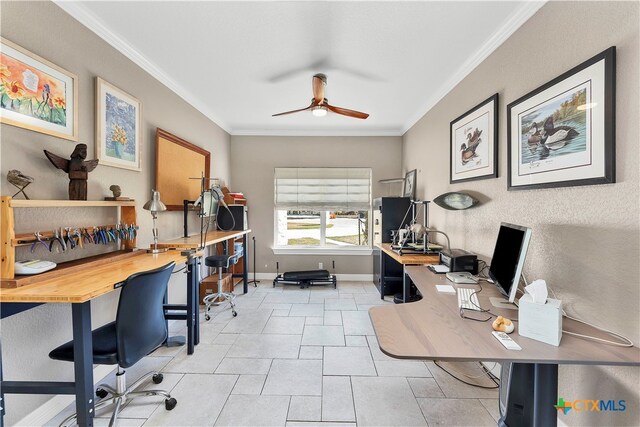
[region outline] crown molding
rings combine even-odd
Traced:
[[[191,93],[169,76],[159,67],[149,60],[132,46],[124,39],[112,31],[97,17],[83,6],[81,2],[60,0],[52,0],[55,4],[87,28],[93,32],[121,53],[164,85],[185,101],[196,109],[229,134],[231,133],[231,128],[206,105],[200,101]]]
[[[320,129],[298,130],[276,129],[239,129],[234,131],[230,134],[233,136],[335,136],[357,136],[361,137],[392,136],[402,136],[404,132],[399,129],[362,130],[342,130]]]
[[[402,130],[402,136],[410,129],[442,99],[504,42],[519,28],[545,4],[547,0],[540,1],[525,1],[521,5],[499,29],[478,49],[476,54],[470,57],[423,105],[406,123]]]
[[[177,82],[166,74],[163,70],[143,55],[121,37],[112,31],[97,17],[83,6],[81,2],[58,0],[52,0],[55,4],[83,25],[93,32],[192,106],[229,134],[239,136],[402,136],[413,126],[432,108],[496,49],[505,41],[523,24],[545,4],[547,0],[523,2],[519,9],[515,11],[502,27],[497,30],[484,44],[475,55],[469,58],[423,105],[405,124],[401,129],[363,130],[297,130],[243,129],[234,130],[211,110],[208,106]]]

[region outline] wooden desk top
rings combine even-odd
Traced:
[[[439,264],[439,255],[435,254],[407,254],[399,255],[398,253],[391,249],[391,243],[383,243],[380,245],[375,245],[378,247],[386,254],[393,258],[397,262],[404,265]]]
[[[589,364],[608,365],[640,365],[640,350],[637,346],[628,348],[602,344],[563,334],[559,348],[518,335],[517,330],[510,334],[511,338],[522,347],[521,351],[508,351],[492,334],[491,320],[487,322],[478,322],[460,318],[456,294],[444,294],[436,291],[435,284],[448,284],[459,287],[446,279],[445,275],[436,275],[423,266],[410,266],[406,270],[424,298],[413,303],[372,307],[369,311],[381,350],[390,356],[398,358],[462,361],[478,360],[485,361],[512,361],[526,363]],[[494,285],[484,282],[482,292],[478,295],[480,304],[484,308],[490,308],[493,313],[517,320],[517,312],[513,310],[493,308],[488,297],[500,295]],[[590,327],[565,318],[563,322],[563,329],[579,333],[612,339]],[[484,318],[485,314],[466,310],[469,317]],[[475,285],[459,285],[473,287]]]
[[[85,302],[114,290],[114,285],[123,281],[132,274],[161,267],[173,261],[180,263],[185,261],[186,257],[181,255],[179,251],[168,251],[157,255],[149,254],[142,250],[139,253],[117,262],[108,263],[88,268],[83,270],[33,283],[22,287],[7,289],[0,289],[0,302],[62,303],[78,303]]]
[[[201,242],[200,238],[200,234],[195,234],[185,238],[182,237],[158,243],[158,248],[170,248],[191,249],[195,249],[199,247]],[[208,246],[245,235],[251,232],[249,228],[248,230],[228,231],[211,231],[207,233],[205,240],[205,246]]]

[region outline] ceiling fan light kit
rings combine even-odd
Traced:
[[[326,107],[321,106],[317,106],[311,109],[313,116],[318,117],[322,117],[326,116],[328,111],[326,108]]]
[[[327,77],[323,74],[315,74],[312,79],[312,88],[314,96],[309,106],[305,108],[274,114],[272,117],[290,114],[298,112],[310,110],[315,117],[323,117],[327,115],[328,111],[349,117],[361,119],[366,119],[369,115],[369,114],[330,105],[324,95],[324,88],[327,83]]]

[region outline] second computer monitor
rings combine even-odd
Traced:
[[[511,303],[515,302],[515,297],[526,256],[531,234],[531,229],[526,227],[506,223],[502,223],[500,227],[489,271],[490,278],[494,281],[499,290],[508,298]]]

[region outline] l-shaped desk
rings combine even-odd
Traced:
[[[600,344],[564,334],[561,343],[558,347],[520,336],[516,330],[510,336],[522,347],[522,351],[509,351],[492,335],[491,321],[481,322],[463,319],[460,315],[456,295],[437,292],[435,284],[444,284],[465,287],[471,285],[456,285],[446,279],[445,275],[437,275],[423,266],[408,266],[405,270],[423,297],[420,301],[406,304],[373,307],[369,311],[380,348],[384,353],[394,358],[435,360],[512,362],[524,368],[533,370],[533,388],[529,390],[531,406],[522,410],[532,412],[534,426],[555,426],[557,422],[557,410],[553,407],[557,402],[558,364],[603,365],[617,365],[640,366],[640,349],[636,347],[622,347]],[[517,311],[492,307],[488,298],[501,295],[494,286],[487,284],[479,294],[480,305],[484,308],[491,308],[492,313],[513,319],[517,317]],[[604,335],[585,325],[565,318],[563,322],[563,329],[587,335]],[[468,316],[482,316],[477,312],[470,312]]]

